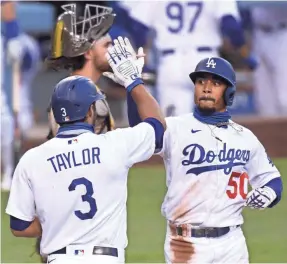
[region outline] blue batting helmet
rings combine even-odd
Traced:
[[[218,57],[210,57],[212,58],[207,58],[202,60],[198,63],[194,72],[190,73],[190,77],[194,84],[199,74],[204,73],[210,73],[220,77],[225,80],[228,84],[228,86],[225,92],[224,97],[225,103],[228,107],[232,105],[236,90],[236,79],[235,72],[231,64],[226,60],[222,58]]]
[[[68,123],[82,120],[85,118],[88,111],[91,105],[96,101],[105,99],[104,95],[99,92],[98,91],[94,83],[90,79],[80,76],[70,76],[60,81],[56,86],[52,95],[51,104],[54,116],[57,123],[60,124]]]

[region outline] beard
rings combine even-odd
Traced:
[[[197,106],[200,111],[204,115],[210,115],[214,113],[215,111],[216,113],[215,100],[216,99],[205,97],[200,97]],[[202,101],[206,102],[209,101],[215,103],[212,105],[207,105],[203,104],[203,106],[200,102]]]
[[[112,69],[107,61],[99,61],[95,59],[93,62],[93,66],[99,71],[104,72],[113,72]]]
[[[211,115],[216,112],[216,108],[214,107],[206,107],[198,105],[198,108],[203,115]]]

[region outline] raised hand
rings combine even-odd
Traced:
[[[102,74],[111,79],[115,82],[127,88],[136,81],[142,83],[141,77],[142,69],[144,65],[144,57],[143,48],[139,48],[137,55],[128,39],[129,38],[122,39],[124,38],[120,37],[114,41],[114,45],[108,49],[106,57],[114,73],[106,72]]]

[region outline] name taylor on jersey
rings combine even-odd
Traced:
[[[63,169],[68,169],[80,166],[92,164],[101,163],[100,158],[100,148],[96,147],[92,147],[94,148],[87,148],[80,150],[75,151],[71,151],[64,153],[58,154],[47,159],[47,160],[53,168],[53,170],[57,173]]]

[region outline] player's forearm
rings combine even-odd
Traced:
[[[130,93],[128,91],[127,94],[127,101],[128,119],[130,127],[133,127],[140,123],[142,120],[140,116],[139,115],[138,111],[137,106]]]
[[[256,59],[252,54],[246,42],[245,36],[244,35],[244,31],[240,21],[231,15],[222,16],[220,28],[221,27],[222,34],[227,37],[234,48],[236,48],[243,59],[244,63],[252,70],[256,68],[258,63]]]
[[[248,58],[248,57],[250,54],[250,48],[245,44],[246,45],[242,45],[241,48],[240,46],[238,50],[240,55],[242,55],[240,56],[244,58]]]
[[[240,22],[236,18],[231,15],[226,15],[221,18],[221,22],[220,25],[222,34],[227,37],[232,45],[236,48],[241,48],[246,43],[243,29]]]
[[[268,207],[270,208],[276,205],[281,200],[283,189],[283,185],[281,177],[278,177],[273,179],[266,184],[264,185],[272,189],[276,194],[276,198]]]
[[[142,84],[141,84],[139,85],[138,85],[131,91],[131,95],[137,107],[138,112],[141,119],[142,120],[149,118],[154,118],[158,120],[163,124],[165,130],[166,126],[166,125],[164,117],[160,109],[159,105],[152,95],[148,92]]]
[[[15,227],[14,228],[12,224],[11,227],[11,232],[12,232],[14,236],[19,237],[29,237],[31,238],[36,237],[40,237],[42,234],[42,230],[41,225],[38,219],[39,218],[35,218],[29,226],[23,230],[15,230],[20,228]]]

